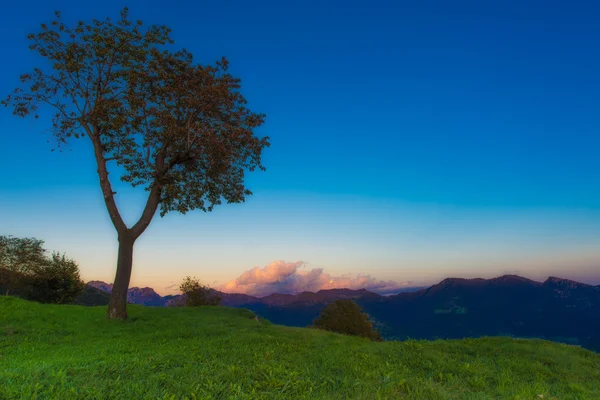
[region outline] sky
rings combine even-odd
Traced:
[[[300,2],[232,1],[36,1],[3,3],[0,15],[0,41],[4,62],[0,63],[0,97],[19,86],[19,75],[46,64],[28,48],[27,34],[52,19],[54,10],[60,10],[66,21],[119,16],[120,8],[129,6],[131,19],[170,26],[176,49],[187,48],[202,65],[227,56],[232,74],[239,77],[251,110],[267,114],[266,122],[255,134],[272,138],[262,160],[268,171],[250,173],[245,181],[254,193],[244,204],[221,205],[212,212],[158,215],[136,244],[131,286],[151,286],[160,294],[176,293],[178,285],[187,274],[222,290],[264,295],[270,291],[293,292],[334,287],[366,288],[389,294],[403,287],[432,285],[447,277],[492,277],[513,273],[540,281],[551,275],[600,285],[600,45],[599,3],[588,1],[304,1]],[[50,118],[21,119],[0,108],[0,235],[43,238],[47,249],[63,252],[79,263],[83,280],[114,281],[117,249],[116,234],[103,203],[90,142],[74,140],[61,152],[51,151]],[[136,222],[144,203],[145,192],[114,180],[117,202],[128,224]]]

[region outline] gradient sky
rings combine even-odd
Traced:
[[[432,284],[446,277],[491,277],[512,272],[541,281],[551,274],[600,285],[600,5],[591,1],[303,1],[180,1],[31,1],[3,5],[0,14],[0,44],[2,51],[0,93],[7,94],[19,84],[18,75],[44,63],[27,46],[26,33],[35,31],[59,9],[66,20],[113,17],[127,4],[132,18],[171,26],[176,48],[187,47],[202,64],[228,56],[231,73],[242,78],[243,92],[253,110],[267,114],[266,124],[257,133],[272,137],[263,159],[268,171],[252,173],[246,181],[255,194],[245,204],[220,206],[212,213],[170,214],[161,219],[158,215],[136,244],[132,286],[151,286],[164,295],[186,275],[194,275],[214,287],[230,282],[255,267],[299,265],[296,275],[320,268],[333,280],[367,273],[373,280],[394,281],[400,286]],[[116,235],[103,204],[90,143],[75,140],[65,152],[50,152],[49,118],[21,120],[2,107],[0,123],[0,234],[44,238],[47,249],[62,251],[79,262],[84,280],[113,281],[116,256]],[[144,193],[114,182],[125,219],[132,223],[142,210]]]

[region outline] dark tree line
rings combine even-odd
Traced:
[[[81,280],[77,263],[63,254],[54,252],[49,256],[43,247],[44,241],[34,238],[18,238],[10,236],[0,236],[0,287],[4,295],[14,294],[27,299],[45,303],[70,304],[85,288],[85,283]]]

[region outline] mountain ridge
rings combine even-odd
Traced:
[[[242,293],[227,293],[211,288],[211,292],[222,297],[221,305],[236,307],[246,304],[260,303],[271,306],[284,306],[295,304],[318,303],[341,299],[350,299],[369,298],[373,300],[377,299],[416,298],[425,295],[431,295],[441,291],[450,291],[466,287],[472,290],[483,291],[487,289],[527,287],[536,288],[550,288],[561,291],[582,289],[600,293],[600,285],[596,286],[572,280],[550,276],[545,281],[540,282],[514,274],[507,274],[492,278],[458,278],[452,277],[446,278],[436,284],[426,287],[409,287],[396,294],[384,296],[365,289],[352,289],[344,288],[322,289],[315,292],[305,291],[296,294],[282,293],[273,293],[260,297],[250,295]],[[152,306],[167,306],[182,295],[177,294],[161,296],[152,288],[135,286],[128,289],[128,301],[131,303]],[[110,294],[113,285],[102,281],[89,281],[86,285]]]
[[[230,294],[211,289],[215,293],[222,296],[221,305],[248,309],[275,324],[302,327],[310,325],[328,303],[340,299],[352,299],[364,309],[385,340],[426,339],[458,339],[468,337],[495,336],[508,336],[528,338],[538,338],[579,345],[600,352],[600,287],[557,277],[550,277],[542,282],[535,281],[515,275],[505,275],[489,279],[447,278],[434,285],[414,291],[385,296],[363,289],[325,289],[314,292],[305,291],[297,294],[287,294],[275,293],[261,297],[236,293]],[[151,288],[130,288],[128,295],[128,301],[139,304],[161,306],[174,306],[182,295],[172,295],[161,297]],[[106,290],[111,286],[103,282],[96,281],[90,283]]]
[[[337,288],[333,289],[323,289],[316,292],[311,292],[307,291],[296,294],[289,294],[273,293],[262,297],[258,297],[239,293],[226,293],[213,289],[209,289],[214,293],[220,295],[222,298],[221,304],[234,307],[245,304],[260,303],[271,305],[286,305],[296,303],[316,303],[333,299],[357,298],[362,297],[384,297],[380,295],[365,289],[358,289]],[[138,287],[132,287],[128,289],[128,302],[130,303],[151,306],[167,306],[174,303],[182,295],[172,295],[160,296],[153,288],[147,287],[142,288]],[[86,286],[100,290],[106,293],[110,293],[113,285],[102,281],[89,281]]]
[[[396,294],[384,296],[363,288],[359,289],[340,288],[322,289],[315,292],[305,291],[296,294],[282,293],[273,293],[260,297],[239,293],[227,293],[214,289],[209,289],[214,293],[222,296],[224,305],[236,304],[235,306],[244,304],[261,303],[269,305],[283,305],[308,302],[319,302],[334,299],[371,297],[376,298],[413,297],[420,294],[433,292],[449,288],[467,285],[473,288],[484,288],[496,285],[530,285],[536,287],[551,287],[567,289],[574,289],[585,288],[600,292],[600,285],[592,285],[568,279],[550,276],[545,281],[540,282],[514,274],[507,274],[493,278],[460,278],[452,277],[446,278],[436,284],[426,287],[409,287]],[[168,301],[182,296],[178,294],[161,296],[151,287],[130,287],[128,291],[128,301],[135,304],[158,306],[166,306]],[[86,283],[87,286],[93,287],[107,293],[111,292],[113,285],[102,281],[93,280]]]

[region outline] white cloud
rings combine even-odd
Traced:
[[[277,260],[263,267],[255,267],[245,272],[236,279],[223,285],[218,289],[227,293],[242,293],[259,297],[268,295],[272,293],[294,294],[306,291],[315,292],[324,289],[342,288],[355,289],[366,289],[381,294],[389,294],[398,292],[401,288],[405,287],[412,282],[379,281],[369,275],[360,274],[356,276],[346,275],[339,277],[335,277],[323,272],[323,268],[314,268],[309,271],[300,269],[306,265],[304,261],[288,262]]]

